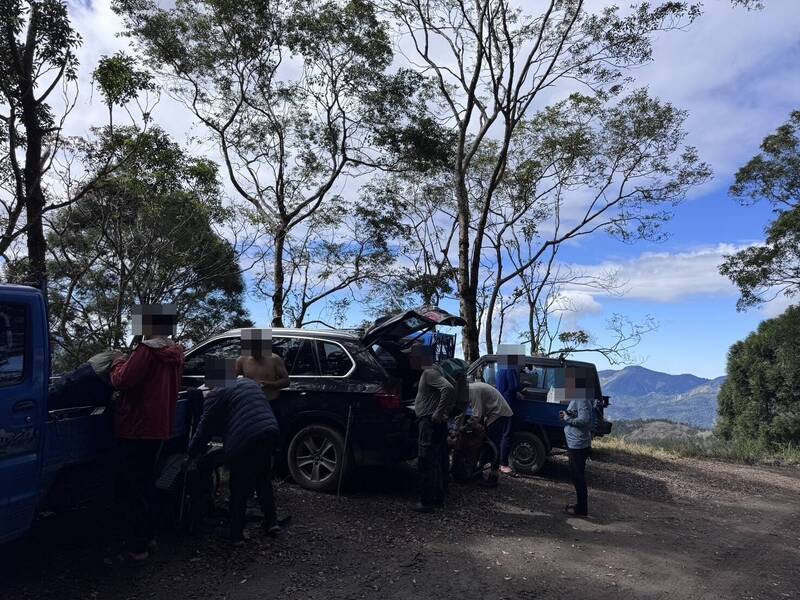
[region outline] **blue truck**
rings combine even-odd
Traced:
[[[46,308],[42,292],[31,287],[2,284],[0,288],[0,543],[7,542],[24,534],[29,528],[37,511],[45,506],[49,494],[60,478],[70,478],[78,471],[109,459],[114,442],[110,409],[101,405],[48,410],[48,394],[50,374],[50,351]],[[172,442],[179,450],[186,441],[189,401],[186,396],[178,400],[175,429]],[[107,476],[111,469],[101,469]]]
[[[520,473],[534,474],[542,468],[548,455],[555,449],[566,449],[566,440],[559,414],[572,398],[588,398],[592,406],[592,428],[594,438],[610,433],[612,424],[604,419],[604,409],[609,405],[609,398],[602,393],[596,367],[591,363],[578,361],[520,355],[486,355],[471,364],[468,370],[468,379],[496,385],[504,369],[516,370],[520,386],[520,394],[509,403],[514,412],[513,421],[514,434],[509,458],[510,466]]]

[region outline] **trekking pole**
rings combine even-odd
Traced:
[[[183,517],[185,508],[187,492],[188,473],[188,469],[191,459],[188,454],[183,466],[183,480],[181,488],[178,521],[180,527],[183,523]],[[187,406],[188,436],[188,440],[192,439],[196,430],[196,415],[193,409],[192,400],[187,393]]]
[[[187,459],[184,465],[183,472],[183,480],[181,488],[180,503],[179,508],[178,523],[179,527],[183,525],[183,518],[187,492],[188,470],[189,463],[191,459]]]
[[[347,422],[344,445],[342,467],[339,474],[337,489],[337,498],[340,498],[343,476],[347,466],[346,464],[348,453],[348,447],[352,418],[352,404],[349,404]]]

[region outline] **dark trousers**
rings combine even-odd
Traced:
[[[488,426],[486,430],[487,437],[493,442],[498,452],[496,459],[492,466],[493,469],[497,469],[501,464],[507,466],[511,446],[512,432],[512,419],[509,417],[499,417]]]
[[[148,541],[156,537],[152,502],[153,498],[156,462],[162,445],[162,440],[118,439],[116,449],[116,464],[115,491],[116,503],[126,545],[127,551],[138,554],[146,552]]]
[[[423,505],[433,506],[442,504],[448,489],[449,469],[449,451],[447,445],[447,423],[434,423],[430,417],[422,417],[419,421],[418,454],[419,484],[420,501]]]
[[[591,448],[583,448],[581,449],[568,449],[569,466],[571,475],[576,492],[577,500],[575,510],[576,514],[588,515],[588,493],[585,475],[585,469],[586,461],[590,454]]]
[[[230,511],[230,533],[232,541],[242,539],[245,525],[247,504],[251,496],[256,492],[264,517],[264,527],[268,528],[276,523],[276,510],[272,482],[272,473],[271,462],[273,446],[272,438],[266,436],[259,436],[247,444],[237,456],[229,461]]]

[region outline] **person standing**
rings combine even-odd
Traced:
[[[564,429],[567,446],[570,473],[576,492],[577,499],[576,504],[568,504],[564,511],[570,515],[588,517],[588,493],[585,475],[585,466],[591,452],[591,440],[592,412],[590,400],[585,398],[571,400],[566,411],[560,411],[559,416],[564,425]]]
[[[151,503],[158,457],[164,441],[170,439],[175,428],[176,403],[180,389],[185,350],[170,337],[175,331],[175,313],[169,306],[155,305],[135,306],[134,315],[134,333],[142,336],[142,340],[128,358],[119,358],[112,363],[110,374],[111,385],[122,393],[115,406],[114,425],[116,439],[116,499],[121,521],[125,527],[125,553],[106,559],[106,563],[146,560],[155,544],[155,529]]]
[[[468,402],[466,390],[466,363],[457,359],[449,359],[438,365],[432,365],[425,369],[420,377],[415,404],[415,412],[418,418],[418,449],[419,489],[420,499],[413,509],[418,512],[431,512],[437,507],[443,506],[449,475],[449,453],[447,445],[448,430],[447,419]]]
[[[242,353],[236,362],[236,374],[253,380],[261,385],[266,397],[270,401],[277,399],[281,389],[288,387],[290,383],[289,375],[282,359],[271,351],[271,338],[269,330],[251,329],[243,329],[241,335]]]
[[[515,362],[510,364],[506,364],[498,370],[496,381],[497,390],[509,405],[519,399],[521,391],[521,386],[518,367]],[[505,474],[510,474],[514,471],[509,465],[510,453],[513,435],[513,421],[509,418],[504,424],[500,443],[498,447],[500,454],[500,471]],[[506,359],[510,361],[515,356],[510,356]]]
[[[497,473],[501,460],[503,444],[507,444],[506,437],[511,428],[510,423],[513,413],[508,403],[500,392],[490,384],[479,382],[469,383],[469,400],[473,413],[472,418],[484,425],[486,435],[495,445],[498,451],[492,466],[492,481],[497,482]]]
[[[264,517],[263,528],[265,533],[272,535],[279,530],[271,478],[271,459],[274,447],[279,437],[279,425],[260,385],[251,379],[226,377],[222,383],[206,381],[211,390],[205,401],[202,415],[196,432],[189,445],[189,454],[192,459],[203,453],[212,436],[221,436],[229,473],[230,499],[230,540],[237,544],[244,542],[247,504],[251,496],[256,492]]]

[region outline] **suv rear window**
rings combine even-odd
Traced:
[[[26,329],[26,306],[22,304],[0,304],[0,387],[13,385],[19,382],[24,378],[25,364]]]
[[[290,376],[313,376],[321,374],[317,362],[312,341],[307,339],[287,338],[285,355],[283,354],[285,365]]]
[[[343,347],[336,343],[325,341],[317,341],[317,347],[322,376],[345,376],[351,369],[353,364]]]

